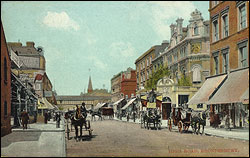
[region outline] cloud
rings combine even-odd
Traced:
[[[149,2],[150,6],[151,4],[152,16],[152,20],[151,25],[152,23],[153,28],[156,32],[162,39],[166,39],[166,37],[167,35],[169,39],[170,37],[170,29],[169,25],[172,23],[175,23],[175,20],[179,17],[183,18],[186,23],[190,18],[190,16],[191,12],[195,10],[195,7],[193,3],[189,1],[155,1],[153,2]]]
[[[96,68],[104,70],[107,70],[108,65],[105,63],[104,62],[104,61],[98,58],[96,57],[98,56],[88,56],[88,60],[91,61],[92,61],[92,62]]]
[[[128,43],[122,42],[115,42],[111,44],[110,47],[110,51],[109,55],[112,57],[116,58],[119,57],[119,58],[122,57],[126,58],[131,57],[133,57],[135,54],[135,48],[130,44],[132,43],[126,42]]]
[[[80,26],[75,21],[70,18],[66,12],[56,13],[58,12],[47,12],[47,14],[45,17],[44,16],[43,23],[49,27],[52,27],[62,29],[69,29],[73,28],[75,31],[79,30]]]

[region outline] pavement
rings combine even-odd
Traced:
[[[235,139],[249,141],[249,127],[247,128],[243,128],[231,129],[231,130],[223,128],[216,128],[216,129],[208,125],[210,124],[208,122],[206,127],[205,125],[204,133],[209,136],[220,137],[228,139]],[[167,120],[162,120],[162,129],[166,129],[167,127]],[[136,119],[134,123],[133,119],[129,119],[129,122],[132,123],[140,124],[140,120],[138,119]],[[118,121],[122,121],[127,122],[127,120],[124,116],[121,120],[115,117],[114,119]],[[173,130],[175,131],[179,131],[178,130],[176,126],[173,126]],[[188,129],[191,130],[191,128]]]
[[[1,137],[1,157],[66,157],[65,131],[64,120],[62,117],[60,124],[60,128],[56,128],[56,122],[54,121],[50,121],[49,120],[47,124],[42,123],[38,123],[28,124],[28,129],[23,130],[22,128],[16,128],[12,129],[12,133],[9,134],[3,137]]]

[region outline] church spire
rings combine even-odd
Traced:
[[[93,91],[91,79],[91,76],[89,76],[88,90],[88,93],[91,93]],[[90,72],[90,69],[89,70]]]

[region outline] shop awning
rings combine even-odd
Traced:
[[[249,104],[249,86],[247,89],[241,97],[241,102],[244,104]]]
[[[241,98],[246,91],[249,87],[249,81],[248,76],[249,70],[248,68],[246,69],[236,70],[228,74],[228,78],[226,80],[216,93],[214,95],[207,103],[208,104],[220,104],[233,103],[237,103],[242,102]]]
[[[124,110],[136,100],[138,98],[134,98],[132,99],[123,107],[120,109]]]
[[[56,108],[52,105],[50,105],[52,104],[48,102],[46,98],[42,97],[44,98],[39,98],[38,101],[38,109],[54,109]]]
[[[220,76],[219,76],[208,78],[206,80],[203,84],[202,86],[189,101],[187,104],[191,105],[198,104],[202,104],[208,101],[209,100],[209,96],[214,92],[226,77],[228,75],[222,75]]]
[[[123,98],[119,100],[114,103],[113,105],[117,105],[123,100],[125,99]]]
[[[94,110],[96,110],[104,106],[106,103],[98,103],[94,108]]]
[[[158,96],[155,98],[160,101],[162,101],[162,95]]]
[[[145,95],[146,96],[141,96],[141,99],[146,100],[147,100],[147,96]]]

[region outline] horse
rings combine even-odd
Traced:
[[[204,126],[206,126],[206,116],[209,109],[206,110],[202,112],[202,116],[201,117],[199,112],[192,111],[191,116],[191,123],[192,129],[194,134],[199,134],[200,132],[201,127],[202,125],[202,130],[201,134],[204,134]]]
[[[146,114],[142,116],[143,118],[143,123],[145,128],[145,123],[146,121],[146,126],[148,130],[149,128],[149,126],[152,122],[154,126],[154,129],[160,129],[161,127],[161,119],[160,121],[161,116],[157,114],[148,115]]]
[[[93,121],[93,117],[96,122],[96,120],[95,116],[98,116],[98,120],[100,120],[100,118],[102,122],[102,117],[102,116],[100,112],[98,110],[97,112],[92,110],[89,110],[89,112],[91,115],[91,121]]]
[[[102,107],[102,112],[101,113],[104,119],[105,117],[103,116],[107,116],[110,118],[108,119],[113,119],[114,117],[114,112],[113,108],[105,107],[103,109]]]
[[[86,116],[88,115],[81,113],[80,112],[80,117],[79,115],[77,119],[76,116],[77,115],[71,115],[70,120],[71,120],[71,124],[74,126],[75,130],[75,136],[76,142],[78,138],[80,140],[80,139],[82,136],[82,130],[83,124],[87,130]],[[80,128],[80,136],[78,137],[78,125]]]

